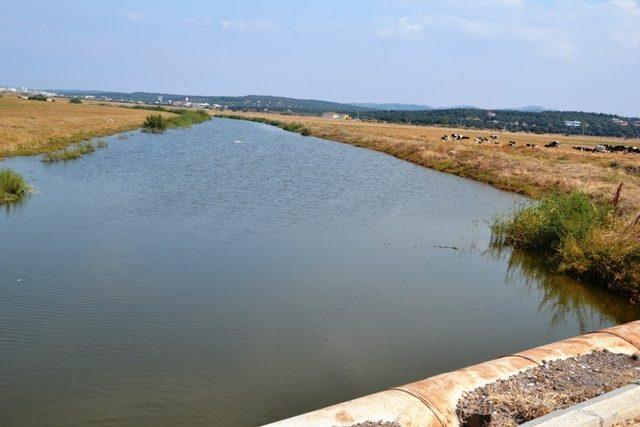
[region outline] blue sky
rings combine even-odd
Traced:
[[[560,109],[610,112],[640,116],[640,0],[331,0],[321,1],[267,0],[200,1],[100,0],[26,0],[4,2],[0,9],[0,84],[46,88],[69,88],[227,95],[268,94],[342,101],[423,103],[438,106],[468,104],[492,108],[537,105]]]

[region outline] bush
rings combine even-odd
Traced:
[[[30,193],[31,188],[21,175],[9,169],[0,169],[0,203],[9,203],[18,201]]]
[[[26,99],[30,100],[43,101],[47,101],[47,97],[46,97],[42,95],[32,95],[34,96],[30,96]]]
[[[69,103],[76,104],[81,104],[82,102],[83,101],[79,98],[73,98],[69,100]]]
[[[159,114],[155,115],[149,115],[145,120],[142,125],[143,131],[147,132],[156,133],[160,133],[165,131],[167,127],[167,123],[165,119]]]

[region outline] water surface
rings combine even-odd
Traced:
[[[380,153],[290,133],[255,123],[217,119],[186,130],[173,130],[159,136],[135,132],[107,139],[110,147],[75,161],[45,165],[37,157],[9,159],[0,164],[23,173],[40,191],[22,204],[0,211],[0,426],[257,425],[587,331],[640,318],[638,310],[620,299],[563,276],[548,273],[542,260],[520,252],[491,249],[487,221],[523,199],[475,182],[421,168]]]

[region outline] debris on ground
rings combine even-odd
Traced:
[[[615,354],[604,350],[577,357],[544,363],[543,365],[526,370],[507,379],[497,381],[464,394],[457,404],[457,414],[462,426],[514,426],[543,416],[556,410],[566,408],[624,386],[640,379],[640,358],[636,355]]]

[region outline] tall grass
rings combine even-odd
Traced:
[[[532,205],[523,207],[504,217],[496,219],[492,228],[495,242],[506,244],[519,248],[531,249],[542,252],[552,267],[559,271],[587,278],[610,288],[627,294],[636,302],[640,302],[640,225],[637,221],[625,219],[615,213],[614,202],[595,202],[585,194],[578,191],[563,195],[553,194]]]
[[[41,160],[44,162],[49,162],[66,161],[76,159],[88,154],[95,152],[97,148],[105,148],[109,145],[106,141],[102,140],[95,144],[91,142],[84,142],[68,147],[63,150],[53,152],[45,153]]]
[[[0,169],[0,204],[16,202],[27,196],[31,191],[31,187],[21,175],[9,169]]]
[[[177,114],[174,116],[166,118],[159,114],[147,116],[142,126],[142,130],[145,132],[156,133],[162,133],[168,128],[185,128],[211,119],[211,116],[206,112],[202,110],[169,110],[159,107],[156,111],[165,111]]]

